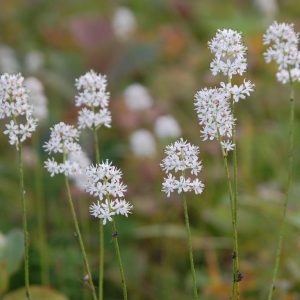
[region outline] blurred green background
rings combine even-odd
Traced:
[[[128,185],[127,199],[134,204],[133,214],[128,218],[118,218],[119,236],[131,300],[180,300],[191,299],[192,279],[190,274],[182,206],[179,197],[166,198],[160,191],[163,175],[159,166],[165,145],[174,139],[162,139],[155,136],[154,123],[159,116],[172,115],[178,122],[184,138],[200,146],[203,169],[200,176],[207,187],[201,196],[188,195],[196,265],[202,300],[228,299],[231,283],[231,255],[232,249],[230,212],[222,162],[217,142],[201,142],[199,125],[193,107],[193,98],[196,91],[203,87],[217,85],[223,77],[213,77],[208,69],[212,57],[206,45],[218,28],[231,28],[242,32],[248,49],[248,71],[245,76],[257,85],[251,97],[237,104],[237,117],[239,184],[240,267],[244,277],[241,283],[243,299],[265,299],[270,282],[287,175],[288,117],[289,108],[288,87],[277,83],[275,77],[276,66],[264,64],[263,55],[262,34],[273,19],[294,23],[300,32],[300,6],[298,0],[237,0],[233,1],[207,0],[196,1],[180,0],[124,1],[84,0],[0,0],[0,72],[21,72],[25,77],[34,76],[42,82],[48,102],[48,119],[40,124],[32,144],[26,145],[26,180],[31,240],[30,257],[31,283],[41,284],[41,275],[37,211],[39,206],[36,194],[37,156],[42,162],[46,157],[41,146],[49,136],[49,127],[60,121],[76,124],[77,111],[74,105],[75,90],[74,79],[91,69],[108,75],[108,89],[111,93],[112,129],[100,129],[101,158],[113,160],[124,172],[124,180]],[[59,176],[52,178],[42,170],[43,192],[45,201],[49,268],[49,286],[61,292],[71,299],[90,299],[90,293],[85,283],[82,262],[66,200],[63,178]],[[300,89],[296,87],[296,123],[294,179],[288,213],[287,229],[275,299],[300,299],[300,204],[299,200],[300,184],[300,110],[299,105]],[[0,134],[0,231],[6,235],[13,229],[21,229],[21,203],[19,197],[16,153],[4,136]],[[95,280],[97,285],[98,239],[97,221],[88,215],[90,198],[73,185],[72,191],[86,242]],[[117,262],[114,254],[110,228],[106,227],[106,254],[104,291],[106,300],[121,299],[122,295]],[[153,105],[148,109],[141,111],[130,110],[124,101],[124,90],[133,83],[143,84],[153,99]],[[131,136],[137,129],[146,129],[153,134],[155,148],[146,158],[135,154],[130,143]],[[16,250],[15,257],[19,267],[13,266],[9,283],[1,282],[7,293],[23,286],[23,272],[20,255]],[[82,136],[82,145],[92,161],[94,156],[91,136],[86,130]],[[122,6],[130,14],[131,25],[117,19],[117,13]]]

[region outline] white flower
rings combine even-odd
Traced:
[[[199,122],[202,127],[201,131],[203,140],[211,139],[209,140],[217,139],[225,137],[230,139],[232,137],[232,133],[235,123],[235,119],[234,119],[231,111],[229,102],[230,94],[225,88],[213,88],[209,89],[205,88],[197,92],[195,96],[195,107],[199,120]]]
[[[115,211],[115,214],[119,214],[128,217],[128,214],[131,213],[132,205],[124,200],[125,199],[118,200],[120,199],[116,199],[111,205],[113,210]]]
[[[45,167],[50,174],[51,178],[52,177],[57,174],[60,174],[61,172],[61,165],[54,160],[54,158],[50,158],[52,159],[47,159],[44,164],[45,166]]]
[[[189,192],[193,191],[196,195],[202,193],[204,186],[202,182],[197,178],[195,178],[201,170],[202,167],[201,162],[198,157],[199,153],[199,148],[185,141],[181,137],[181,139],[170,145],[166,147],[165,151],[166,157],[162,160],[161,167],[168,177],[165,177],[162,186],[162,191],[169,197],[171,193],[177,190],[178,194],[185,192]],[[174,177],[176,173],[180,173],[179,178]],[[191,174],[194,177],[186,177]],[[173,176],[172,172],[175,173]]]
[[[139,129],[132,133],[130,137],[130,141],[131,149],[134,155],[138,157],[151,157],[155,156],[156,152],[156,143],[154,138],[152,134],[147,130],[143,129]]]
[[[127,217],[131,210],[133,206],[123,199],[125,193],[128,187],[122,182],[122,172],[111,164],[110,162],[106,161],[99,164],[94,165],[96,166],[90,165],[86,170],[86,179],[87,177],[86,191],[93,196],[98,197],[100,201],[98,201],[90,206],[90,212],[94,217],[102,219],[104,225],[108,222],[112,221],[112,216],[117,215],[123,215]]]
[[[223,140],[225,141],[221,141],[221,145],[224,150],[225,150],[225,153],[229,153],[227,152],[234,150],[235,146],[232,142],[231,140]]]
[[[181,130],[179,125],[176,119],[173,117],[169,115],[164,115],[166,116],[161,116],[156,119],[154,126],[154,130],[157,136],[162,139],[167,138],[176,138],[180,136],[181,134]]]
[[[107,86],[107,80],[105,75],[98,74],[91,70],[84,75],[77,79],[75,85],[78,91],[78,95],[76,96],[75,101],[76,106],[83,106],[79,112],[78,123],[80,128],[84,128],[97,129],[102,126],[111,127],[111,114],[108,109],[109,101],[109,94],[106,90]]]
[[[300,53],[298,49],[299,38],[299,34],[294,31],[294,25],[292,24],[280,23],[274,22],[267,30],[263,38],[264,44],[269,46],[264,54],[265,60],[268,64],[269,62],[274,61],[277,63],[278,67],[277,77],[278,81],[284,84],[291,80],[294,81],[299,81],[300,79],[299,75],[300,63]]]
[[[112,25],[115,35],[122,40],[126,40],[127,39],[135,32],[137,25],[136,19],[134,14],[133,13],[129,8],[125,7],[118,7],[114,13],[112,21]]]
[[[244,79],[244,83],[238,86],[239,85],[233,85],[230,83],[224,84],[226,83],[222,82],[220,84],[223,89],[232,96],[235,102],[237,102],[241,99],[246,99],[247,96],[250,96],[250,94],[254,89],[254,85],[251,81],[247,80]]]
[[[25,80],[25,85],[27,88],[30,94],[29,102],[30,102],[33,108],[33,110],[32,114],[40,121],[44,121],[47,119],[48,115],[47,103],[47,99],[44,93],[44,89],[42,83],[37,78],[33,77],[30,77]]]
[[[105,75],[98,74],[92,70],[77,79],[75,85],[78,91],[78,95],[76,96],[75,101],[76,106],[80,106],[84,105],[90,107],[107,107],[109,103],[109,94],[106,90],[107,86],[107,80]]]
[[[211,70],[214,76],[220,72],[227,76],[231,78],[232,76],[237,74],[242,75],[246,71],[247,65],[245,56],[246,54],[246,47],[243,45],[241,33],[230,29],[219,29],[214,37],[208,44],[211,51],[215,56],[214,60],[211,63]]]
[[[79,135],[79,131],[72,125],[65,124],[64,122],[62,122],[55,124],[50,130],[51,132],[49,141],[44,144],[45,151],[50,154],[53,153],[63,153],[67,154],[71,152],[75,152],[80,150],[81,148],[79,144],[78,145]]]
[[[18,143],[23,142],[28,138],[30,138],[35,130],[37,125],[37,121],[32,115],[32,107],[29,103],[29,99],[28,94],[24,86],[24,78],[20,74],[12,75],[7,74],[3,74],[0,78],[0,119],[8,118],[12,119],[10,123],[6,124],[6,129],[3,133],[9,136],[9,143],[16,146],[18,149]]]
[[[57,174],[63,174],[66,176],[75,176],[81,173],[82,171],[78,162],[69,160],[67,156],[72,153],[81,151],[81,147],[78,143],[79,136],[79,132],[74,126],[63,123],[65,122],[61,122],[54,125],[50,130],[51,132],[49,141],[45,143],[43,147],[48,154],[61,154],[63,157],[63,162],[59,163],[54,160],[54,158],[48,159],[45,163],[45,167],[49,172],[53,176]]]
[[[147,89],[142,85],[138,83],[137,83],[129,85],[124,92],[124,98],[126,105],[130,110],[137,111],[149,109],[152,105],[153,104],[153,100]]]
[[[79,112],[78,120],[78,124],[80,129],[89,128],[99,128],[100,126],[111,127],[111,114],[109,110],[105,108],[100,110],[98,113],[96,113],[89,109],[84,107]]]

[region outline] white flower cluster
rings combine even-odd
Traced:
[[[201,170],[202,168],[201,162],[198,158],[199,152],[199,148],[185,141],[181,138],[173,144],[167,146],[165,150],[166,157],[162,161],[161,166],[163,170],[167,175],[164,179],[162,191],[166,193],[169,198],[170,194],[177,190],[178,194],[185,192],[189,192],[194,191],[195,194],[201,194],[205,185],[197,178],[195,178]],[[172,173],[180,173],[179,177],[175,177]],[[190,173],[194,178],[187,177],[187,173]]]
[[[33,109],[33,115],[40,121],[44,121],[47,119],[48,115],[47,103],[47,99],[44,93],[44,88],[41,82],[37,78],[33,77],[30,77],[25,80],[25,85],[27,88],[30,94],[30,98],[29,100],[32,105]]]
[[[49,154],[63,154],[63,162],[61,163],[58,162],[52,157],[45,161],[45,167],[52,177],[57,174],[63,174],[66,176],[72,176],[80,174],[81,170],[80,165],[75,161],[70,160],[66,157],[71,153],[80,151],[82,149],[78,143],[79,136],[79,132],[74,126],[70,125],[60,122],[52,127],[49,141],[45,143],[44,147],[46,152]]]
[[[108,222],[112,221],[112,217],[115,215],[123,215],[127,217],[130,212],[131,214],[132,205],[123,199],[125,193],[128,187],[122,182],[122,172],[117,168],[107,161],[98,164],[89,166],[86,170],[87,183],[86,188],[86,192],[100,199],[97,202],[92,204],[90,207],[90,212],[94,217],[102,219],[104,225]]]
[[[111,114],[108,109],[109,101],[109,94],[106,90],[107,86],[107,80],[105,75],[98,74],[92,70],[77,79],[75,85],[77,89],[78,93],[75,99],[76,106],[84,106],[79,112],[78,122],[79,128],[84,128],[97,129],[102,126],[111,127]]]
[[[199,120],[199,122],[202,127],[201,131],[203,140],[211,140],[216,139],[221,141],[225,138],[230,140],[232,136],[232,132],[235,124],[235,120],[233,116],[231,111],[229,99],[230,95],[224,88],[212,88],[208,89],[206,88],[197,92],[195,96],[195,107]],[[228,141],[223,145],[227,145],[227,151],[234,146]]]
[[[33,111],[32,107],[29,103],[29,97],[26,89],[24,85],[24,79],[21,74],[11,75],[6,73],[0,76],[0,119],[8,118],[12,120],[6,125],[6,129],[4,132],[4,134],[9,136],[9,144],[18,146],[19,142],[24,142],[26,139],[31,137],[36,128],[37,124],[37,120],[33,117],[32,112]]]
[[[232,76],[237,74],[242,75],[246,71],[247,65],[245,56],[246,52],[246,48],[242,42],[242,37],[240,33],[236,31],[229,29],[219,29],[214,37],[208,44],[211,51],[215,56],[214,60],[211,63],[211,70],[214,76],[220,72],[227,76],[231,78]]]
[[[300,53],[298,49],[299,38],[299,34],[294,31],[294,25],[292,24],[280,23],[274,22],[267,30],[264,35],[263,40],[265,45],[271,45],[264,54],[265,59],[267,63],[274,61],[278,64],[278,71],[276,75],[278,81],[284,84],[290,81],[300,81]]]

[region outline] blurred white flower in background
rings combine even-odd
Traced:
[[[46,120],[47,120],[48,116],[47,99],[44,93],[44,89],[43,85],[40,80],[34,77],[28,77],[25,81],[25,86],[27,87],[29,94],[29,101],[33,107],[33,116],[35,116],[38,120],[42,122]]]
[[[257,7],[265,17],[267,20],[268,21],[272,20],[274,18],[278,11],[278,5],[276,0],[254,0],[254,2]]]
[[[154,128],[155,133],[158,137],[162,139],[167,138],[176,138],[180,136],[181,134],[181,129],[176,119],[170,115],[159,116],[155,121]]]
[[[130,137],[130,141],[131,149],[134,155],[138,157],[154,157],[156,154],[156,143],[154,138],[151,132],[147,130],[143,129],[139,129],[132,133]]]
[[[8,73],[12,74],[13,73],[17,73],[20,69],[20,67],[14,50],[8,46],[0,45],[0,71],[3,73]]]
[[[153,104],[153,100],[148,90],[142,85],[138,83],[134,83],[127,87],[124,92],[124,98],[126,105],[130,110],[137,111],[149,109],[152,105]]]
[[[137,23],[136,18],[133,12],[129,8],[125,7],[118,7],[114,13],[112,20],[112,24],[113,30],[115,34],[119,39],[124,40],[128,39],[129,38],[133,35],[137,28]]]
[[[80,150],[76,152],[71,152],[68,157],[69,161],[73,163],[74,162],[78,163],[81,170],[85,170],[91,163],[90,159],[89,158],[85,152],[81,150]],[[85,173],[86,172],[79,172],[81,173],[74,174],[70,176],[72,180],[73,179],[76,186],[80,191],[85,191],[86,186],[88,181],[88,179]]]
[[[35,50],[27,53],[24,60],[24,64],[26,69],[29,73],[35,73],[42,69],[44,65],[44,57],[42,53],[39,51]]]

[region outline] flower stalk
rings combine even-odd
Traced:
[[[99,243],[100,247],[99,252],[99,275],[98,290],[98,294],[99,300],[103,300],[103,291],[104,271],[104,230],[102,221],[99,218]],[[94,144],[94,146],[96,159],[96,163],[100,163],[100,155],[98,137],[97,130],[94,126],[93,130]]]
[[[189,256],[191,272],[192,272],[193,286],[193,294],[194,300],[200,299],[198,297],[197,285],[195,268],[193,255],[193,251],[192,240],[189,222],[189,218],[187,204],[186,198],[184,193],[183,195],[183,203],[185,222],[187,232],[188,242]]]
[[[65,180],[65,184],[67,191],[67,196],[68,202],[73,220],[76,232],[76,235],[78,239],[85,266],[88,277],[88,281],[92,292],[93,300],[97,300],[97,298],[95,288],[93,282],[89,264],[87,257],[87,256],[80,229],[76,212],[74,206],[71,194],[70,188],[69,181],[67,176],[64,176]]]
[[[22,155],[22,143],[18,142],[17,145],[18,156],[19,164],[20,186],[20,191],[22,203],[22,212],[23,224],[24,246],[24,276],[25,280],[26,298],[29,300],[31,300],[30,285],[30,281],[29,260],[29,236],[28,232],[27,215],[26,201],[25,194],[26,194],[24,186],[24,177]]]
[[[292,81],[290,81],[290,105],[289,128],[289,142],[288,165],[288,173],[287,184],[286,195],[283,206],[283,213],[279,231],[279,237],[277,246],[276,251],[276,255],[274,267],[272,275],[272,280],[267,299],[270,300],[272,299],[277,277],[280,261],[285,230],[285,224],[288,204],[290,196],[290,190],[291,186],[293,169],[294,155],[294,121],[295,111],[294,90]]]

